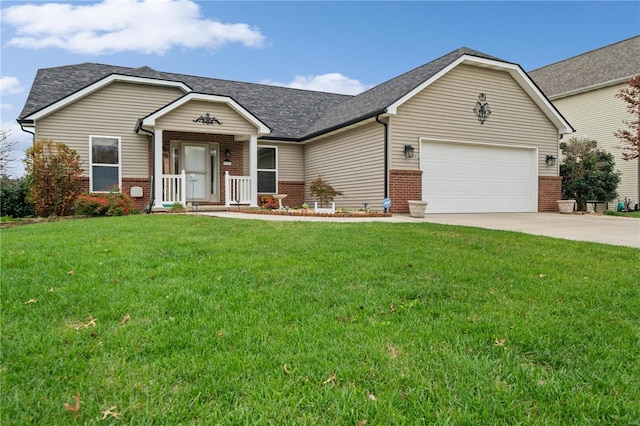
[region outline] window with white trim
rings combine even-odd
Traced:
[[[110,190],[115,186],[120,187],[121,176],[120,169],[120,137],[98,136],[90,136],[90,188],[91,192],[106,192]]]
[[[257,154],[257,173],[258,177],[257,190],[258,193],[268,193],[277,194],[277,148],[273,147],[267,147],[259,146]]]

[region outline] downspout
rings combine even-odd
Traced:
[[[150,199],[149,204],[146,209],[146,213],[149,214],[152,212],[152,209],[155,202],[155,146],[155,133],[143,128],[141,119],[139,119],[136,126],[138,131],[142,131],[146,133],[151,135],[151,165],[150,188]]]
[[[378,123],[384,126],[384,198],[389,198],[388,179],[388,124],[383,122],[379,119],[380,113],[374,118]]]
[[[19,122],[19,124],[21,128],[22,131],[33,135],[33,139],[32,144],[35,143],[35,136],[36,138],[35,132],[32,132],[27,130],[23,127],[23,123],[21,122]]]

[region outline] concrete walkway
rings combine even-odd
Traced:
[[[434,223],[513,231],[564,239],[593,242],[640,248],[640,219],[590,214],[578,215],[579,214],[566,215],[555,213],[495,213],[473,214],[426,214],[424,218],[413,218],[408,215],[395,214],[391,217],[381,218],[335,218],[249,214],[230,211],[231,212],[209,212],[197,214],[219,217],[239,219],[254,219],[280,221],[346,222],[355,223],[361,222]]]

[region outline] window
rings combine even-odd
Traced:
[[[257,170],[258,178],[257,193],[277,193],[277,164],[276,147],[258,147],[257,160]]]
[[[94,136],[90,136],[90,170],[91,192],[107,192],[114,186],[120,187],[120,138],[116,137]]]

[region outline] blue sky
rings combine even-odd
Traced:
[[[1,1],[0,123],[19,144],[17,157],[22,158],[22,150],[31,143],[30,135],[22,132],[15,122],[23,107],[37,69],[86,62],[93,62],[135,67],[146,65],[158,70],[242,81],[355,94],[464,46],[519,64],[528,71],[640,34],[640,1],[568,1],[527,1],[369,2],[284,1],[234,2],[179,0],[109,0],[88,2],[70,1]],[[22,166],[16,163],[14,175],[22,174]]]

